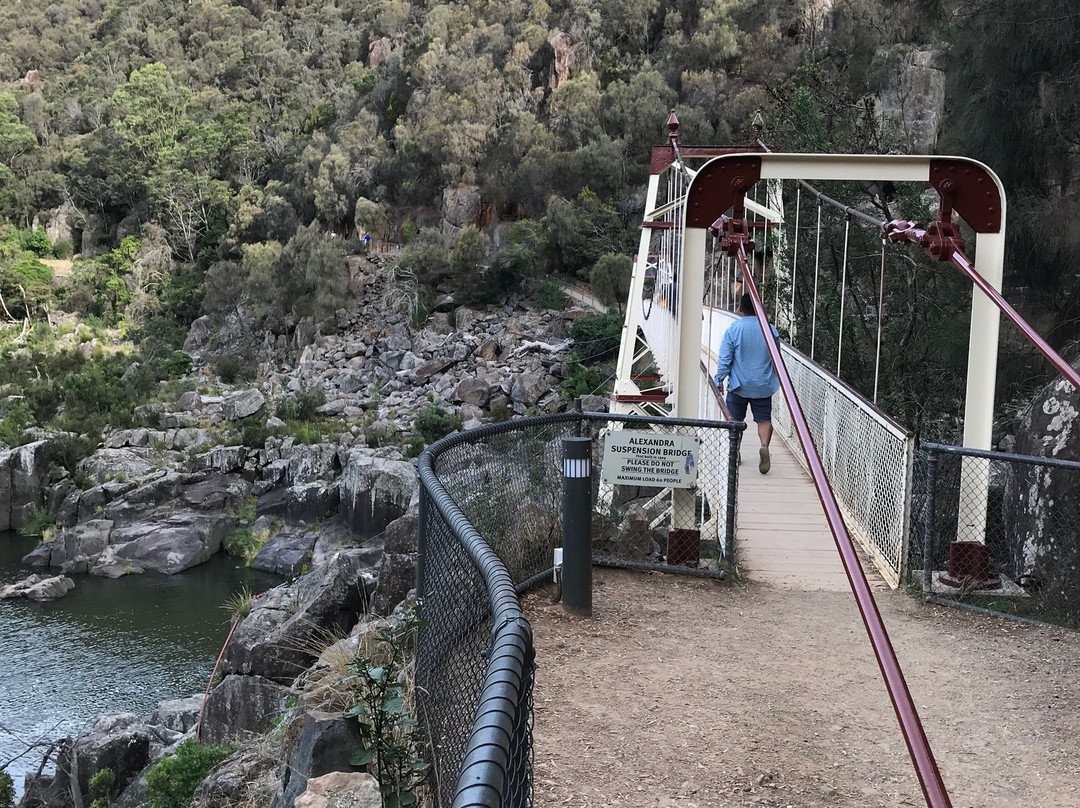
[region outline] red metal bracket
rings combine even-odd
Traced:
[[[744,215],[742,200],[747,190],[759,181],[761,172],[761,157],[749,155],[742,155],[732,158],[710,162],[701,169],[691,186],[687,201],[686,227],[709,228],[721,214],[732,208],[734,219],[742,219]]]
[[[948,222],[954,209],[976,233],[992,233],[1000,231],[1003,205],[997,184],[990,172],[980,165],[964,160],[944,158],[930,158],[930,183],[941,196],[941,220]]]

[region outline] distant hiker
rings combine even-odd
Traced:
[[[744,421],[748,404],[751,409],[761,445],[759,451],[759,472],[767,474],[771,467],[769,448],[773,430],[771,422],[772,396],[779,387],[779,381],[769,355],[764,337],[754,315],[753,303],[750,294],[743,294],[740,300],[740,313],[742,317],[730,326],[725,333],[720,348],[718,365],[714,381],[721,388],[724,379],[728,378],[726,402],[732,418],[738,421]],[[779,335],[775,328],[770,326],[774,337]]]

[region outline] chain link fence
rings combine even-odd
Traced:
[[[597,563],[721,577],[733,560],[738,442],[745,424],[574,412],[491,425],[442,439],[420,457],[421,505],[417,588],[426,625],[419,632],[416,676],[417,714],[427,744],[434,801],[438,806],[499,805],[515,808],[532,805],[532,693],[534,658],[531,630],[517,596],[553,574],[555,548],[561,546],[562,438],[580,436],[593,438],[594,548]],[[622,453],[605,482],[603,455],[608,444],[632,447]],[[657,487],[657,480],[679,487]]]
[[[1080,629],[1080,520],[1080,463],[1053,459],[976,450],[927,443],[921,446],[914,465],[911,547],[908,567],[910,584],[927,595],[1008,614]]]

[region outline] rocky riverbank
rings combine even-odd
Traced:
[[[244,306],[217,325],[204,317],[193,324],[185,346],[195,363],[185,391],[135,408],[135,428],[107,431],[98,448],[70,473],[52,460],[64,436],[42,434],[26,446],[0,450],[0,529],[19,529],[47,513],[56,531],[23,561],[42,570],[17,589],[20,594],[50,580],[49,596],[62,596],[72,575],[120,576],[148,572],[176,574],[241,541],[253,567],[289,576],[290,582],[256,599],[250,614],[239,623],[221,660],[220,677],[204,706],[200,736],[206,742],[247,744],[200,789],[197,805],[230,805],[257,785],[270,806],[290,808],[311,777],[352,769],[340,751],[354,746],[356,723],[345,721],[329,692],[341,669],[328,675],[325,648],[356,649],[367,629],[406,598],[416,574],[417,480],[414,457],[435,428],[442,431],[565,406],[557,386],[571,374],[569,324],[582,310],[543,311],[521,306],[463,308],[442,294],[424,328],[410,328],[406,314],[383,309],[385,266],[377,256],[350,264],[352,299],[328,322],[260,323]],[[155,716],[103,716],[86,737],[62,739],[53,750],[56,774],[28,777],[24,808],[77,808],[91,801],[90,777],[108,767],[116,777],[110,797],[121,807],[141,804],[149,768],[194,733],[202,698],[164,704]],[[259,384],[227,384],[217,372],[226,356],[257,364]]]

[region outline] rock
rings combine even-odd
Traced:
[[[294,808],[381,808],[382,799],[378,782],[371,774],[348,772],[334,772],[307,781],[306,791],[295,800]]]
[[[452,360],[445,356],[441,356],[430,359],[416,367],[414,375],[417,382],[425,382],[435,375],[443,372],[449,368],[454,364]]]
[[[360,538],[367,538],[382,532],[389,524],[406,512],[417,488],[417,472],[412,464],[374,456],[369,449],[350,449],[347,464],[339,480],[340,507],[345,520]]]
[[[264,795],[268,795],[278,788],[278,772],[282,767],[282,763],[267,744],[254,744],[246,747],[214,768],[196,789],[191,802],[191,808],[234,808],[245,805],[265,806],[269,804]],[[117,808],[138,808],[146,800],[137,800],[126,806],[118,804]]]
[[[487,403],[490,397],[490,388],[487,382],[475,377],[466,377],[454,389],[451,400],[458,403],[467,403],[482,407]]]
[[[269,430],[275,430],[283,428],[286,424],[283,420],[275,416],[271,416],[266,420],[265,427]]]
[[[386,36],[370,41],[368,48],[368,67],[374,69],[383,63],[389,57],[392,52],[392,42],[390,38]]]
[[[543,395],[549,391],[551,387],[544,383],[544,377],[537,373],[526,372],[514,375],[510,392],[510,398],[513,403],[531,407],[535,406]]]
[[[344,372],[334,379],[333,384],[344,394],[351,394],[367,389],[369,382],[365,377],[359,374],[350,372]]]
[[[320,630],[346,632],[363,612],[368,592],[375,584],[374,576],[358,551],[345,550],[301,576],[290,586],[272,589],[255,602],[250,614],[240,623],[225,651],[221,665],[223,674],[257,675],[288,685],[315,660],[320,649],[311,649],[311,633]]]
[[[348,524],[341,514],[337,514],[321,523],[318,532],[318,538],[314,547],[311,562],[313,567],[324,563],[336,552],[343,549],[362,549],[361,557],[363,565],[374,567],[381,557],[382,552],[381,537],[367,540],[367,545],[362,545],[354,536]]]
[[[141,572],[151,569],[167,574],[177,573],[203,562],[220,551],[223,538],[236,524],[235,517],[219,515],[179,512],[129,526],[114,529],[110,539],[110,544],[90,568],[91,574],[117,578],[131,572]]]
[[[200,408],[201,404],[201,397],[199,393],[195,391],[187,391],[181,395],[177,402],[177,407],[182,410],[195,410]]]
[[[23,558],[23,562],[35,566],[51,566],[60,567],[66,572],[84,573],[88,572],[89,561],[97,557],[107,547],[114,524],[113,520],[88,520],[62,532],[52,540],[43,544],[29,555]]]
[[[279,532],[264,545],[251,563],[251,568],[272,572],[281,575],[299,575],[303,568],[310,563],[311,554],[318,536],[315,532],[303,529],[295,530],[286,529]]]
[[[198,450],[214,443],[214,440],[208,432],[202,429],[194,428],[181,428],[176,430],[173,436],[172,444],[171,448],[178,450]]]
[[[549,86],[551,90],[556,90],[570,78],[571,72],[575,64],[573,46],[573,41],[568,34],[560,32],[552,37],[549,41],[553,54],[550,71]]]
[[[286,783],[281,798],[274,804],[279,808],[293,808],[294,801],[307,790],[310,779],[336,772],[351,772],[354,768],[350,762],[352,752],[363,743],[359,730],[359,724],[356,720],[343,718],[340,713],[310,712],[303,715],[299,738],[289,760]]]
[[[407,513],[390,524],[382,535],[384,550],[380,561],[378,583],[372,596],[371,609],[375,615],[388,615],[415,585],[419,504],[417,500]]]
[[[193,356],[199,355],[202,349],[206,347],[209,343],[213,333],[209,316],[202,316],[192,322],[183,346],[183,350],[187,353]]]
[[[71,579],[63,576],[48,577],[39,575],[32,575],[22,581],[0,588],[0,599],[11,599],[21,597],[39,602],[53,601],[61,598],[74,588],[75,584]]]
[[[39,440],[10,450],[0,451],[0,531],[21,529],[27,525],[44,502],[44,489],[47,479],[49,455],[49,440]]]
[[[229,422],[256,415],[263,411],[266,404],[266,400],[262,392],[257,389],[253,388],[248,390],[235,393],[222,402],[222,417]]]
[[[594,395],[581,396],[582,406],[582,410],[586,412],[609,412],[610,401],[606,397]]]
[[[343,399],[334,399],[319,407],[315,410],[318,414],[329,417],[340,415],[344,412],[347,406],[347,402]]]
[[[462,228],[479,221],[481,202],[481,192],[478,186],[472,185],[457,185],[459,186],[444,189],[442,196],[442,207],[441,212],[443,220],[455,228]]]
[[[78,467],[81,472],[99,484],[118,479],[133,480],[148,475],[156,468],[140,454],[128,448],[118,448],[116,449],[99,449],[92,455],[81,461]]]
[[[489,338],[484,341],[476,351],[477,357],[487,361],[492,361],[497,358],[499,351],[499,346],[497,341]]]
[[[151,715],[149,723],[153,725],[162,726],[184,735],[196,727],[203,702],[203,694],[196,694],[185,698],[160,701]]]
[[[180,499],[183,505],[202,512],[222,512],[236,508],[243,503],[251,490],[251,484],[242,477],[236,474],[216,475],[194,483],[184,488]]]
[[[86,218],[70,201],[65,201],[61,205],[46,212],[44,218],[44,228],[52,244],[56,244],[60,242],[68,242],[74,247],[78,246],[75,238],[76,232],[81,230]],[[31,71],[26,76],[29,77],[32,72],[36,75],[37,71]]]
[[[225,676],[220,684],[211,691],[204,708],[200,738],[207,743],[219,744],[242,740],[250,734],[262,734],[272,729],[275,723],[286,712],[290,690],[282,685],[258,675],[232,675]]]
[[[878,109],[881,114],[898,120],[911,148],[911,153],[932,154],[944,115],[945,99],[945,72],[934,64],[939,52],[932,50],[912,50],[900,56],[899,63],[887,72],[887,79],[878,96]]]

